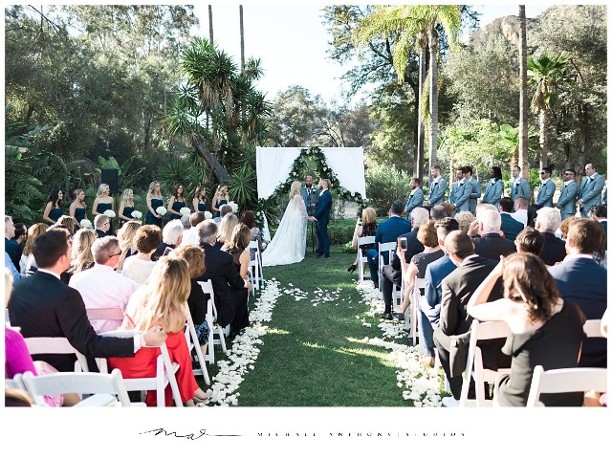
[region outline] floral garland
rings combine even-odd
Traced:
[[[434,370],[421,364],[419,351],[417,347],[397,343],[391,340],[403,338],[404,335],[401,324],[380,320],[378,326],[384,337],[364,338],[363,342],[376,346],[387,348],[390,352],[388,357],[396,368],[397,386],[403,388],[402,395],[403,399],[411,401],[414,407],[437,407],[441,405],[441,398],[439,388],[440,384],[439,377]],[[380,291],[369,281],[358,283],[356,287],[366,305],[371,307],[363,316],[357,315],[357,319],[361,319],[364,326],[372,327],[371,321],[384,306]]]
[[[339,179],[328,164],[324,154],[320,147],[315,146],[301,149],[300,153],[293,163],[290,174],[284,183],[279,184],[269,198],[265,199],[258,199],[257,210],[255,214],[257,227],[263,227],[263,218],[264,214],[269,215],[272,208],[277,205],[279,197],[284,196],[289,192],[292,182],[301,178],[307,173],[306,168],[309,162],[314,160],[316,169],[321,179],[329,179],[334,189],[334,194],[343,200],[356,202],[363,207],[364,201],[360,193],[350,191],[341,186]]]

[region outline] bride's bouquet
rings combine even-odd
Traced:
[[[183,216],[188,216],[192,213],[191,212],[190,208],[186,207],[182,207],[179,212]]]
[[[167,213],[167,209],[163,206],[160,206],[155,210],[158,215],[163,216]]]
[[[135,210],[131,213],[131,217],[132,217],[136,219],[141,219],[142,217],[142,212]]]
[[[228,203],[232,208],[232,212],[235,214],[237,214],[239,209],[238,205],[233,201],[228,202]]]
[[[104,213],[103,214],[107,216],[111,219],[115,217],[116,217],[116,213],[112,210],[111,209],[104,211]]]

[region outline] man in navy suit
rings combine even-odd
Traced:
[[[516,251],[515,245],[509,240],[501,236],[501,217],[497,209],[491,205],[482,205],[477,208],[478,236],[473,237],[472,240],[475,247],[475,253],[481,257],[494,260],[499,261],[501,255],[506,256]]]
[[[412,210],[418,207],[422,206],[423,202],[424,195],[422,190],[420,186],[421,184],[420,179],[416,178],[413,178],[410,183],[411,191],[406,204],[404,211],[408,219],[410,218],[410,214]]]
[[[535,203],[536,206],[541,207],[553,207],[553,202],[552,202],[556,187],[554,183],[551,178],[552,170],[550,167],[543,167],[540,173],[541,179],[541,183]]]
[[[38,237],[34,243],[32,251],[39,267],[35,274],[22,279],[16,283],[8,305],[11,325],[20,327],[23,337],[65,337],[73,347],[88,358],[103,357],[132,357],[143,345],[158,346],[165,342],[166,336],[165,332],[149,332],[137,335],[132,338],[103,337],[96,334],[87,316],[84,302],[79,292],[60,281],[60,275],[69,268],[71,259],[71,236],[63,229],[51,229]],[[74,371],[75,355],[36,355],[35,359],[43,360],[62,372]]]
[[[376,248],[368,249],[366,253],[368,260],[368,264],[372,280],[377,288],[379,281],[378,266],[378,243],[396,242],[399,236],[410,231],[411,223],[402,218],[403,203],[398,200],[393,202],[388,213],[389,218],[380,224],[377,228],[375,238]],[[390,261],[384,260],[386,266]]]
[[[578,202],[582,216],[587,218],[590,208],[594,205],[601,204],[601,195],[605,184],[605,180],[603,176],[597,173],[596,168],[592,163],[585,164],[585,176],[582,181],[581,185],[580,198]]]
[[[329,256],[330,241],[328,232],[329,216],[331,210],[332,204],[331,194],[329,190],[331,183],[328,179],[321,179],[319,185],[321,191],[313,215],[309,216],[309,220],[317,223],[316,230],[318,244],[317,251],[317,258],[328,258]]]
[[[566,241],[567,255],[561,263],[549,268],[550,273],[556,281],[563,299],[574,302],[580,306],[587,319],[601,319],[607,306],[607,270],[600,265],[594,260],[593,255],[598,249],[603,237],[603,231],[599,223],[590,219],[578,219],[570,224]],[[598,338],[590,338],[584,343],[579,366],[586,367],[607,367],[607,344],[606,339]]]
[[[524,227],[522,223],[514,219],[511,215],[514,205],[512,199],[508,197],[502,197],[500,200],[499,206],[501,221],[501,230],[504,234],[505,238],[511,241],[515,240],[517,235],[522,231]]]

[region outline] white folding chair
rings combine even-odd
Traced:
[[[177,407],[184,407],[176,379],[176,374],[179,368],[179,364],[171,361],[167,347],[164,342],[159,348],[161,353],[157,358],[155,376],[143,378],[128,378],[124,377],[125,386],[128,391],[140,391],[144,398],[145,391],[155,390],[157,397],[157,407],[165,407],[165,388],[170,385],[174,401]],[[127,338],[132,337],[138,332],[134,330],[116,331],[110,331],[99,334],[100,336],[111,337],[120,337]],[[108,373],[108,365],[105,358],[96,358],[97,363],[101,373]]]
[[[9,313],[8,309],[5,308],[5,323],[8,325],[10,325],[10,320]]]
[[[590,391],[603,392],[607,391],[607,368],[574,368],[552,369],[545,372],[541,365],[537,365],[534,369],[532,381],[526,407],[531,407],[544,406],[539,400],[540,394],[547,393],[586,392]]]
[[[18,373],[13,376],[13,378],[9,379],[5,379],[5,386],[12,389],[19,390],[23,391],[27,393],[27,390],[24,383],[23,382],[22,374]]]
[[[367,267],[368,260],[367,257],[366,252],[362,246],[376,243],[375,242],[375,236],[365,236],[358,238],[358,249],[357,247],[358,255],[359,281],[362,282],[368,277],[369,279],[369,272],[364,272],[364,267]]]
[[[261,284],[263,283],[263,273],[261,259],[261,254],[259,250],[259,245],[257,241],[251,241],[249,245],[249,251],[254,250],[255,257],[250,261],[249,266],[250,272],[249,279],[251,283],[251,290],[255,291],[261,288]]]
[[[395,241],[393,242],[383,243],[379,243],[378,250],[378,270],[379,280],[382,280],[383,274],[383,267],[390,264],[395,253],[397,246],[397,242]],[[379,289],[382,290],[382,282],[379,282]],[[384,263],[386,254],[387,260],[387,264]]]
[[[421,296],[421,289],[425,289],[425,279],[416,277],[414,281],[414,286],[411,294],[412,296],[410,306],[410,314],[405,314],[405,321],[409,320],[409,324],[410,336],[412,341],[412,345],[416,346],[419,341],[419,326],[420,316],[418,312],[419,304]]]
[[[223,352],[227,355],[227,348],[225,339],[226,331],[223,327],[216,323],[217,311],[214,299],[214,292],[211,279],[206,281],[198,281],[204,293],[209,295],[209,299],[207,313],[207,323],[208,321],[210,331],[206,358],[209,363],[214,364],[215,360],[214,349],[214,345],[221,345]]]
[[[502,321],[489,321],[481,322],[475,319],[472,322],[466,369],[463,375],[463,381],[461,395],[459,405],[463,407],[470,405],[475,405],[476,407],[491,406],[492,402],[485,399],[485,382],[493,384],[498,376],[509,373],[511,369],[503,369],[493,370],[484,368],[481,350],[478,345],[478,341],[485,340],[505,338],[509,336],[510,332],[508,325]],[[469,400],[468,395],[470,383],[472,376],[475,382],[476,400]]]
[[[96,331],[99,332],[102,330],[114,330],[121,326],[124,319],[124,311],[119,307],[107,307],[103,308],[87,308],[86,313],[90,322]],[[117,327],[110,327],[113,325]]]
[[[22,378],[28,393],[36,405],[42,407],[48,407],[43,396],[50,395],[72,393],[80,394],[84,398],[82,402],[73,407],[97,407],[106,406],[115,407],[119,405],[125,407],[142,405],[131,403],[120,369],[116,369],[110,374],[103,374],[91,372],[64,372],[35,376],[29,371],[24,373]],[[94,395],[89,397],[86,395]]]
[[[185,334],[187,343],[191,354],[195,348],[197,362],[199,365],[199,369],[194,368],[193,371],[194,375],[202,375],[207,385],[210,385],[210,378],[206,366],[206,360],[202,352],[201,345],[199,341],[191,315],[192,314],[187,314],[187,318]]]
[[[583,329],[588,338],[600,338],[604,337],[601,332],[601,319],[592,319],[590,320],[586,320],[583,326]]]
[[[88,372],[89,368],[85,356],[75,349],[65,337],[29,337],[24,339],[30,355],[45,354],[72,354],[76,355],[75,368],[74,366],[75,372],[83,371],[84,372]]]

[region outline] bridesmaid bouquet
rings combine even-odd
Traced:
[[[87,219],[83,219],[79,222],[79,226],[82,228],[93,229],[93,226],[91,221]]]
[[[157,214],[159,214],[161,216],[165,215],[167,213],[167,209],[163,206],[160,206],[155,210]]]
[[[205,220],[206,219],[212,219],[212,213],[208,211],[204,211]]]
[[[186,216],[190,215],[191,213],[191,212],[190,208],[186,207],[182,207],[179,212],[180,212],[181,215]]]
[[[230,205],[232,208],[232,212],[235,214],[237,214],[239,209],[237,204],[233,201],[231,201],[227,204]]]
[[[103,211],[105,212],[103,214],[107,216],[112,219],[112,218],[116,217],[116,213],[112,210],[108,209],[110,210]]]
[[[142,217],[142,212],[135,210],[131,213],[131,217],[132,217],[136,219],[141,219]]]

